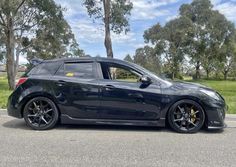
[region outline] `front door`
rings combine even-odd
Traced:
[[[103,77],[98,81],[100,86],[101,98],[101,105],[99,113],[101,119],[111,119],[134,120],[154,120],[159,119],[160,115],[160,102],[161,98],[160,87],[156,84],[151,84],[147,86],[143,86],[139,79],[142,75],[141,73],[129,67],[123,65],[111,63],[106,63],[102,62],[100,64]]]

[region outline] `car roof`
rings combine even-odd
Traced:
[[[122,62],[124,63],[125,61],[113,58],[99,57],[73,57],[71,58],[60,58],[48,60],[44,60],[43,62],[59,62],[57,61],[66,62],[71,62],[86,61],[96,61],[103,62],[118,63],[122,63]]]

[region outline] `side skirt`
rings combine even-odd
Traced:
[[[61,117],[61,123],[64,124],[98,124],[115,125],[123,125],[140,126],[153,126],[164,127],[165,125],[165,118],[163,118],[159,120],[155,121],[139,120],[121,120],[103,119],[87,119],[73,118],[65,114],[62,114]]]

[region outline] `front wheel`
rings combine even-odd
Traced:
[[[176,131],[182,133],[194,133],[198,131],[202,128],[203,125],[205,120],[205,116],[204,112],[202,108],[199,104],[194,101],[190,100],[183,100],[176,102],[170,109],[170,110],[168,113],[168,122],[171,128]]]
[[[25,105],[23,113],[24,119],[27,125],[36,130],[45,130],[53,128],[56,124],[59,116],[57,108],[54,103],[53,101],[48,98],[44,97],[36,97],[32,99]]]

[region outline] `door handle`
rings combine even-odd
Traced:
[[[143,95],[139,93],[129,93],[128,96],[133,98],[142,99],[143,99]]]
[[[115,88],[113,85],[107,85],[103,87],[105,88],[104,89],[107,91],[111,90]]]
[[[66,83],[66,81],[60,80],[59,79],[56,83],[57,86],[64,86]]]

